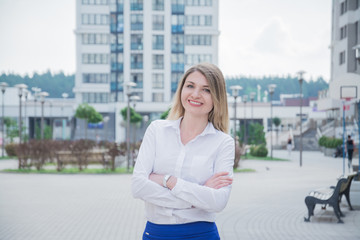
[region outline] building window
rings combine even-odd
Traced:
[[[123,71],[123,67],[124,63],[123,53],[112,53],[111,56],[111,70],[114,71],[118,71],[122,72]]]
[[[152,85],[154,89],[163,89],[164,85],[164,76],[163,74],[159,74],[157,73],[152,75]]]
[[[83,102],[90,103],[107,103],[109,102],[108,95],[107,93],[99,93],[93,92],[95,93],[82,93],[82,98]]]
[[[181,79],[183,75],[183,73],[172,73],[171,76],[171,90],[172,92],[176,92],[178,85],[178,84]]]
[[[143,14],[131,14],[131,30],[143,30]]]
[[[143,35],[141,34],[131,34],[131,50],[142,50],[143,48]]]
[[[155,11],[163,11],[164,9],[164,0],[152,0],[152,10]]]
[[[186,59],[185,63],[188,65],[192,65],[197,64],[203,62],[212,62],[212,55],[210,54],[188,54],[187,56],[186,54]]]
[[[172,54],[171,57],[171,71],[174,72],[179,72],[183,73],[184,71],[184,54]]]
[[[112,34],[110,35],[111,47],[111,52],[123,52],[123,47],[124,43],[123,34],[121,33],[117,34]]]
[[[131,0],[130,3],[130,9],[133,11],[142,11],[143,9],[143,0]]]
[[[141,73],[132,73],[131,76],[131,81],[137,84],[135,88],[143,88],[143,74]]]
[[[108,0],[82,0],[82,5],[108,5]]]
[[[107,54],[91,54],[85,53],[87,54],[82,54],[82,63],[85,64],[108,64],[109,62],[109,55]]]
[[[340,40],[341,40],[347,37],[347,25],[346,25],[340,28]]]
[[[182,34],[172,34],[171,39],[171,49],[172,53],[184,53],[184,35]]]
[[[186,38],[186,45],[193,46],[201,45],[206,46],[211,46],[212,42],[212,36],[210,35],[187,35]]]
[[[82,44],[86,45],[89,44],[97,44],[101,45],[102,44],[107,45],[109,42],[109,35],[107,34],[103,34],[87,33],[81,35],[82,37]]]
[[[186,26],[211,26],[212,24],[212,16],[210,15],[187,15],[186,18],[185,22]]]
[[[162,93],[153,93],[152,96],[153,100],[152,98],[152,102],[163,102],[164,100],[164,94]]]
[[[108,83],[109,81],[109,74],[103,73],[83,73],[82,82],[85,83]]]
[[[341,2],[340,13],[340,15],[342,15],[347,12],[347,10],[348,0],[344,0],[346,1]]]
[[[143,55],[141,54],[131,54],[131,69],[143,69]]]
[[[153,35],[152,44],[153,50],[164,50],[164,36],[162,35]]]
[[[160,30],[160,31],[164,30],[164,16],[162,15],[153,15],[152,22],[153,20],[152,25],[152,29],[155,30]]]
[[[339,57],[339,65],[341,65],[345,63],[345,51],[341,51],[343,52],[340,52]]]
[[[154,54],[153,57],[152,62],[153,60],[153,69],[164,69],[164,55],[162,55]]]
[[[186,0],[186,6],[212,6],[212,0]]]
[[[108,21],[109,16],[105,14],[82,14],[81,16],[83,26],[84,25],[108,25],[109,23],[109,19]]]

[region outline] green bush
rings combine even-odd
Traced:
[[[265,144],[259,144],[261,145],[253,146],[250,148],[250,154],[253,156],[262,157],[266,157],[268,153],[268,151]]]
[[[319,146],[322,146],[326,148],[335,148],[340,145],[342,145],[342,139],[335,138],[331,137],[322,136],[318,141]]]
[[[16,152],[15,148],[16,149],[17,144],[13,143],[11,143],[6,145],[5,144],[5,149],[7,156],[12,157],[17,156]]]

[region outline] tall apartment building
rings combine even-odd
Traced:
[[[104,115],[109,115],[111,132],[116,132],[116,141],[122,141],[124,128],[120,127],[122,119],[119,114],[120,109],[126,107],[127,99],[127,93],[123,83],[132,82],[137,83],[132,92],[141,99],[136,105],[136,111],[152,119],[153,114],[164,112],[170,105],[171,99],[177,88],[177,84],[185,70],[191,65],[201,62],[211,62],[217,65],[218,59],[218,0],[76,0],[76,76],[74,92],[77,104],[88,102]]]
[[[356,99],[360,99],[360,56],[355,53],[360,51],[360,0],[332,0],[332,22],[331,43],[330,47],[331,55],[331,72],[329,86],[329,90],[323,93],[323,99],[320,99],[319,104],[319,109],[326,110],[337,111],[339,116],[342,106],[342,99],[347,96],[352,97]]]

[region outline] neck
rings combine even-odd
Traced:
[[[181,122],[181,126],[180,124],[181,130],[182,132],[193,133],[190,135],[197,135],[203,132],[206,127],[208,123],[208,119],[207,116],[202,118],[196,117],[189,115],[187,115],[185,114]]]

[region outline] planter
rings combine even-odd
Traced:
[[[337,149],[331,148],[324,148],[324,152],[323,150],[325,156],[334,156],[334,154],[336,150]]]

